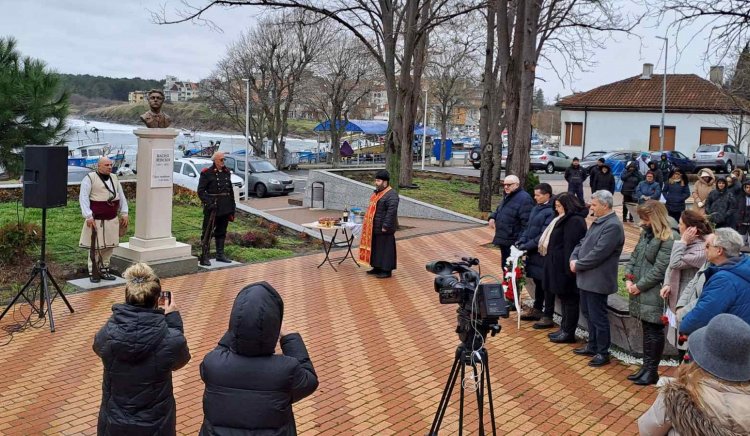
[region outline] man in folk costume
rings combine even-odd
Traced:
[[[379,170],[375,177],[375,190],[370,199],[364,219],[359,250],[359,257],[361,261],[373,267],[367,274],[372,274],[379,278],[391,278],[392,270],[396,268],[397,258],[395,236],[399,198],[398,193],[389,186],[390,177],[387,170]]]
[[[201,171],[197,192],[204,206],[204,213],[201,241],[210,241],[210,233],[213,229],[216,245],[216,258],[218,262],[230,263],[224,252],[225,238],[229,221],[233,221],[236,207],[230,171],[224,164],[224,152],[215,152],[212,157],[213,165]],[[211,266],[207,256],[200,258],[200,264],[204,266]],[[214,214],[213,227],[210,227],[211,215]]]
[[[81,247],[91,250],[93,231],[97,232],[93,248],[98,255],[96,260],[100,265],[100,278],[106,280],[115,280],[115,276],[110,273],[109,266],[114,247],[119,243],[120,227],[126,228],[128,224],[128,204],[121,185],[116,175],[112,174],[113,164],[109,158],[101,157],[98,161],[97,170],[89,173],[82,181],[80,187],[79,201],[82,214],[85,219],[79,243]],[[91,281],[95,283],[101,280],[93,276],[94,266],[90,255],[88,261],[88,270]]]

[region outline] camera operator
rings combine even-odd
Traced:
[[[244,287],[235,299],[230,317],[229,328],[215,349],[207,354],[200,366],[201,377],[206,386],[203,401],[204,420],[200,435],[241,434],[297,435],[292,404],[312,394],[318,387],[317,377],[302,338],[298,333],[289,333],[282,327],[283,313],[283,301],[277,291],[266,282],[258,282]],[[282,354],[274,354],[277,342],[281,345]]]
[[[121,435],[144,434],[176,435],[176,409],[172,383],[172,372],[184,367],[191,358],[186,339],[183,333],[183,324],[173,298],[162,308],[157,307],[161,291],[160,281],[151,268],[142,262],[128,268],[123,275],[126,281],[124,304],[115,304],[112,308],[113,314],[107,322],[96,334],[93,349],[101,359],[104,367],[102,390],[102,400],[99,413],[97,435]]]

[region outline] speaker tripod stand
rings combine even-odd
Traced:
[[[473,380],[479,382],[476,391],[478,419],[478,435],[484,436],[484,396],[485,380],[487,390],[492,431],[492,436],[496,435],[496,429],[487,351],[484,347],[477,351],[472,350],[463,343],[457,347],[453,364],[428,436],[437,436],[457,380],[460,372],[460,390],[458,432],[459,436],[463,434],[463,416],[465,389],[463,382],[465,377],[466,366],[472,366]],[[481,363],[482,368],[481,375],[477,368],[477,363]]]
[[[49,319],[50,329],[51,333],[55,331],[55,326],[51,303],[53,298],[51,297],[48,282],[51,282],[57,292],[64,302],[72,314],[74,310],[66,298],[63,292],[47,268],[46,259],[46,216],[47,208],[42,208],[42,227],[41,250],[40,258],[33,268],[30,277],[23,287],[13,299],[0,315],[0,321],[21,296],[23,297],[32,309],[32,313],[37,313],[39,318],[45,318],[45,311]],[[39,275],[39,305],[37,306],[33,296],[29,298],[26,293],[28,290],[32,289],[32,283]]]

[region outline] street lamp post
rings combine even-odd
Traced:
[[[668,37],[661,37],[657,36],[656,38],[663,40],[665,44],[664,74],[663,76],[662,91],[661,123],[660,124],[660,143],[659,148],[661,154],[664,150],[665,119],[666,88],[667,69],[668,53]]]
[[[250,100],[249,89],[249,79],[245,78],[241,80],[245,81],[246,101],[245,128],[245,163],[244,167],[245,193],[245,200],[247,201],[249,198],[249,177],[248,173],[249,161],[249,117],[250,109],[249,104]]]
[[[426,137],[426,132],[427,124],[426,126],[427,118],[427,109],[428,91],[429,90],[425,89],[425,107],[424,111],[423,132],[422,139],[421,162],[421,170],[424,170],[425,166],[425,159]]]

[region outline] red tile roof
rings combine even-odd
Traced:
[[[586,92],[577,93],[563,98],[556,104],[563,109],[587,109],[639,111],[660,111],[662,102],[662,87],[663,75],[652,75],[650,79],[642,79],[640,75],[616,82],[601,86]],[[729,97],[723,90],[711,82],[693,74],[667,74],[666,111],[671,112],[717,112],[736,111],[742,99]],[[746,113],[750,107],[750,103],[744,101]]]

